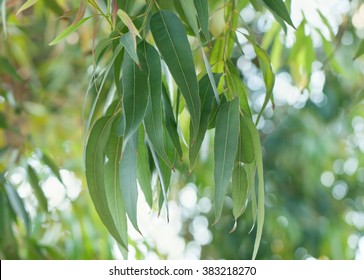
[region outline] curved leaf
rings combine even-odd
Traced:
[[[124,243],[123,239],[120,235],[114,222],[113,217],[110,211],[105,186],[104,170],[105,154],[105,149],[107,145],[111,131],[113,119],[110,115],[99,119],[96,122],[92,128],[87,142],[85,159],[87,183],[90,195],[96,210],[100,218],[111,234],[122,247],[127,248],[127,244]]]
[[[145,135],[144,130],[142,126],[140,126],[138,132],[138,150],[137,173],[137,178],[142,191],[144,194],[147,203],[148,203],[149,207],[152,207],[153,201],[153,196],[151,184],[151,173],[149,163],[149,156],[147,147],[145,141]]]
[[[38,0],[27,0],[19,9],[16,14],[17,15],[23,11],[27,9],[36,4],[37,1],[38,3]]]
[[[29,182],[33,189],[36,197],[40,206],[44,211],[48,211],[48,202],[40,185],[39,179],[34,169],[29,165],[28,164],[27,171]]]
[[[221,106],[218,112],[216,120],[215,140],[214,147],[214,170],[215,192],[215,223],[220,219],[221,214],[227,188],[233,171],[234,163],[238,145],[239,127],[239,98],[235,98],[234,100],[227,102]]]
[[[138,51],[139,53],[138,55],[140,63],[140,69],[135,63],[131,56],[126,52],[124,55],[124,59],[122,67],[122,76],[123,98],[123,105],[125,116],[125,126],[124,141],[128,141],[128,139],[137,129],[141,123],[145,115],[147,108],[149,97],[148,80],[149,73],[147,64],[143,54]]]
[[[113,122],[112,127],[108,141],[105,149],[105,153],[107,158],[107,163],[105,164],[104,175],[105,190],[108,206],[110,212],[119,235],[123,242],[123,244],[128,244],[127,221],[125,206],[120,186],[119,171],[119,166],[121,154],[122,144],[122,138],[117,136],[117,127],[118,123],[116,118]],[[128,254],[124,253],[123,257],[126,259]],[[124,252],[126,248],[123,248],[122,252]]]
[[[149,76],[148,82],[150,99],[144,120],[145,129],[152,146],[159,156],[170,166],[172,166],[168,157],[165,150],[165,146],[163,136],[164,130],[163,126],[162,97],[162,74],[160,57],[158,53],[154,47],[144,41],[141,44],[141,50],[145,56],[147,65],[148,66]]]
[[[174,117],[173,110],[166,88],[165,88],[163,84],[162,89],[162,100],[164,111],[165,123],[168,134],[173,143],[174,146],[180,158],[182,158],[182,149],[179,138],[176,121]]]
[[[31,227],[31,222],[28,214],[25,208],[24,204],[22,200],[19,196],[17,191],[15,190],[13,186],[12,186],[5,182],[4,186],[9,202],[16,215],[22,219],[25,225],[27,232],[28,237],[30,235]]]
[[[282,19],[285,21],[294,28],[295,28],[291,19],[288,11],[283,1],[281,0],[273,0],[275,1],[269,0],[263,0],[267,7]]]
[[[135,132],[125,146],[122,156],[119,168],[120,168],[120,179],[121,191],[123,195],[126,211],[131,222],[136,230],[140,232],[137,221],[137,202],[138,198],[137,177],[137,156],[138,138],[138,134],[139,133]]]
[[[194,63],[191,50],[184,27],[179,18],[173,13],[165,11],[161,11],[153,15],[151,19],[151,31],[156,44],[162,55],[175,81],[186,101],[187,106],[191,116],[191,121],[196,135],[194,135],[193,139],[197,138],[200,116],[201,106],[198,93],[198,86]]]
[[[195,164],[196,160],[198,154],[204,138],[206,131],[208,127],[209,119],[212,109],[214,98],[214,94],[213,89],[210,82],[209,76],[205,75],[199,82],[199,92],[201,103],[201,117],[200,122],[199,129],[196,140],[190,147],[189,151],[190,167],[190,171],[192,170]],[[216,74],[214,83],[215,82],[217,83],[221,76]],[[191,125],[191,131],[193,131],[193,127]],[[190,139],[190,144],[192,141]],[[190,133],[193,134],[195,133]]]
[[[51,46],[56,44],[67,37],[72,33],[75,31],[83,24],[92,17],[90,16],[85,18],[84,18],[75,24],[73,24],[69,26],[60,34],[51,42],[48,44]]]
[[[198,21],[203,34],[208,42],[209,40],[210,42],[210,36],[208,26],[209,19],[208,6],[208,1],[206,0],[194,0],[195,7],[197,12]]]
[[[248,183],[246,169],[245,171],[244,167],[239,164],[234,168],[232,176],[232,191],[233,211],[233,215],[235,220],[239,217],[244,210],[246,206],[248,201],[247,198]]]
[[[129,55],[134,61],[134,62],[140,66],[140,64],[137,52],[136,45],[133,44],[137,44],[133,41],[133,38],[131,32],[127,32],[126,34],[120,37],[120,43],[122,44]]]
[[[189,24],[196,36],[199,36],[198,25],[197,19],[196,15],[197,15],[196,9],[194,4],[194,0],[180,0],[180,4],[181,4],[183,10]]]

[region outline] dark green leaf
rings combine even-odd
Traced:
[[[263,1],[271,11],[272,11],[282,19],[294,28],[295,28],[293,24],[288,11],[283,1],[281,0],[263,0]]]
[[[239,164],[234,168],[232,176],[232,191],[233,211],[233,215],[235,220],[239,217],[246,207],[248,202],[247,198],[248,192],[247,194],[248,187],[247,176],[246,172],[244,168],[241,164]]]
[[[125,146],[122,156],[120,164],[120,179],[121,191],[123,195],[126,211],[131,222],[136,230],[140,232],[137,221],[137,202],[138,198],[137,177],[137,158],[138,136],[138,132],[135,132]]]
[[[242,163],[252,163],[255,158],[254,148],[253,143],[253,137],[251,134],[250,130],[247,125],[245,120],[244,120],[243,116],[240,116],[240,125],[239,142],[237,156],[237,162]]]
[[[128,246],[123,241],[114,222],[113,217],[110,211],[106,193],[104,173],[105,151],[111,131],[113,121],[113,117],[107,116],[99,119],[92,128],[87,142],[85,160],[87,185],[93,202],[97,212],[101,220],[118,243],[125,248]]]
[[[180,158],[182,158],[182,148],[179,140],[179,136],[177,130],[177,125],[176,121],[174,117],[173,110],[166,88],[165,88],[163,84],[162,89],[162,99],[165,117],[165,123],[167,131],[175,147]]]
[[[2,129],[6,129],[8,127],[7,120],[5,114],[4,115],[1,111],[0,114],[0,128]]]
[[[123,244],[128,244],[127,220],[125,206],[123,197],[121,191],[119,175],[119,167],[121,154],[122,144],[122,138],[117,136],[117,131],[118,119],[116,118],[113,122],[112,127],[105,151],[107,159],[107,163],[105,165],[105,174],[104,178],[105,190],[108,206],[115,225],[119,235],[123,242]],[[124,259],[126,259],[128,255],[124,254]],[[123,249],[122,252],[126,252]]]
[[[148,68],[144,55],[139,51],[138,55],[140,63],[140,68],[136,65],[131,57],[128,53],[125,53],[122,68],[122,76],[123,98],[123,105],[125,117],[125,126],[124,141],[128,141],[128,139],[137,129],[141,123],[145,115],[148,104],[149,97],[148,78],[149,77]]]
[[[198,93],[198,86],[194,63],[190,46],[188,41],[186,32],[179,18],[174,14],[166,11],[162,11],[153,15],[151,19],[151,29],[155,42],[163,57],[174,79],[186,101],[187,106],[191,116],[191,121],[196,134],[193,138],[194,140],[197,136],[200,116],[201,106]]]
[[[18,217],[23,220],[24,223],[27,231],[27,235],[29,236],[30,235],[31,227],[31,222],[28,214],[25,208],[24,204],[22,200],[19,196],[17,192],[14,188],[14,187],[10,185],[7,183],[5,183],[4,186],[8,199],[12,208]]]
[[[112,39],[108,38],[105,38],[101,40],[100,41],[97,45],[94,50],[94,61],[97,65],[98,64],[103,55],[108,47],[109,47],[112,42]]]
[[[145,116],[144,121],[146,132],[152,145],[152,146],[159,156],[170,166],[173,166],[170,162],[166,153],[164,144],[163,135],[163,121],[162,100],[161,102],[162,94],[162,74],[160,57],[158,53],[154,47],[144,41],[141,44],[141,50],[146,57],[146,61],[148,68],[149,73],[148,86],[150,98]]]
[[[199,82],[199,92],[201,103],[201,115],[199,129],[196,140],[193,144],[192,140],[190,140],[189,158],[190,160],[190,171],[192,170],[195,164],[197,156],[201,147],[206,131],[208,127],[209,118],[211,113],[214,99],[214,95],[213,91],[208,75],[205,75]],[[214,83],[218,83],[221,76],[216,74]],[[190,129],[193,130],[193,128],[191,125]]]
[[[199,37],[198,24],[197,19],[196,15],[197,15],[196,9],[194,4],[194,0],[179,0],[184,12],[184,13],[191,28],[197,37],[198,35]]]
[[[220,219],[226,192],[233,171],[234,163],[238,145],[239,127],[239,98],[235,98],[234,100],[227,102],[220,107],[216,120],[215,140],[214,147],[214,170],[215,192],[215,223]]]
[[[40,182],[38,177],[34,169],[29,165],[28,166],[27,170],[28,176],[28,178],[29,182],[33,189],[36,197],[40,206],[44,211],[48,211],[48,202],[40,185]]]
[[[52,172],[60,182],[64,185],[64,183],[61,177],[61,175],[59,169],[57,165],[51,157],[44,153],[42,153],[41,157],[43,162],[49,167]]]
[[[199,23],[201,30],[207,41],[210,41],[209,29],[208,27],[209,17],[208,4],[208,0],[194,0],[195,7],[197,12],[197,15]]]

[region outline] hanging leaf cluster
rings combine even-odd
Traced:
[[[88,189],[97,212],[105,226],[118,243],[126,258],[128,239],[127,229],[128,219],[139,233],[137,198],[142,194],[151,208],[157,204],[158,212],[164,206],[168,215],[168,197],[171,175],[184,161],[188,162],[190,173],[196,164],[202,143],[208,130],[214,135],[214,170],[210,170],[214,177],[214,196],[215,224],[221,216],[225,197],[230,187],[233,204],[233,215],[236,222],[251,201],[253,217],[257,227],[253,258],[256,257],[263,229],[264,213],[264,185],[262,155],[259,134],[253,119],[249,102],[249,93],[233,58],[233,49],[237,41],[236,34],[239,23],[239,12],[249,1],[230,1],[221,7],[206,0],[170,1],[131,1],[116,0],[106,1],[101,5],[95,1],[88,1],[107,22],[112,30],[108,38],[101,39],[95,47],[93,53],[95,67],[90,82],[86,100],[92,100],[92,106],[88,113],[85,142],[85,164]],[[268,103],[273,100],[274,75],[268,54],[259,45],[251,31],[244,35],[254,48],[266,87],[266,97],[257,122]],[[253,5],[267,6],[286,30],[286,23],[293,26],[284,2],[278,1],[250,1]],[[89,20],[92,16],[83,17],[86,9],[82,6],[75,21],[49,44],[56,44]],[[223,10],[225,26],[219,31],[209,32],[210,9]],[[188,112],[190,122],[187,142],[180,127],[179,118],[184,112]],[[22,8],[23,10],[37,1],[27,1]],[[202,67],[197,67],[197,59],[202,59]]]

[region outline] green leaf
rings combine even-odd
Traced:
[[[242,165],[238,164],[234,169],[233,171],[232,178],[232,191],[233,211],[233,215],[235,220],[239,217],[246,207],[248,202],[247,198],[248,194],[247,192],[248,188],[247,175],[246,171]]]
[[[144,130],[141,125],[138,130],[138,147],[137,174],[137,178],[142,191],[148,204],[150,208],[152,208],[153,200],[152,188],[151,183],[151,174],[149,162],[149,156],[148,151],[145,140],[145,135]]]
[[[107,158],[107,162],[105,166],[105,174],[104,178],[105,190],[107,201],[113,221],[115,225],[119,235],[123,242],[123,244],[128,244],[127,219],[126,215],[126,211],[124,201],[121,191],[120,183],[119,166],[121,154],[122,144],[122,138],[117,136],[117,131],[118,119],[116,118],[113,122],[112,127],[108,141],[105,149],[105,153]],[[124,259],[127,259],[127,254],[124,254]]]
[[[84,18],[75,24],[73,25],[68,26],[64,31],[60,34],[51,42],[48,44],[51,46],[56,44],[67,37],[72,33],[75,31],[83,24],[92,17],[90,16],[85,18]]]
[[[197,15],[196,9],[194,4],[194,0],[179,0],[182,7],[185,15],[190,26],[195,34],[195,35],[199,37],[198,24],[196,15]]]
[[[255,153],[256,163],[258,182],[257,208],[257,230],[256,237],[254,245],[253,259],[255,259],[259,248],[260,243],[263,230],[264,218],[265,214],[264,203],[264,178],[263,169],[262,150],[260,140],[259,133],[256,128],[252,121],[248,118],[244,117],[243,119],[245,122],[252,136],[254,152]]]
[[[254,161],[255,157],[253,141],[253,137],[250,130],[245,121],[242,115],[240,115],[240,125],[239,142],[237,156],[237,162],[242,163],[251,163]]]
[[[152,146],[159,156],[171,167],[172,165],[169,160],[165,150],[165,146],[163,136],[163,124],[162,99],[162,74],[160,57],[158,53],[154,47],[144,41],[141,44],[141,49],[146,58],[146,62],[148,67],[149,77],[148,82],[148,86],[150,98],[144,120],[145,129]]]
[[[8,126],[7,120],[5,114],[1,112],[0,113],[0,128],[2,129],[6,129]]]
[[[27,170],[28,178],[29,182],[33,189],[36,197],[40,206],[43,210],[47,212],[48,210],[48,202],[40,185],[40,182],[38,177],[34,169],[29,165],[28,164]]]
[[[267,7],[282,19],[294,28],[295,28],[291,19],[288,11],[283,1],[281,0],[263,0]]]
[[[123,152],[120,164],[120,179],[121,191],[123,195],[126,211],[131,222],[135,229],[140,233],[137,221],[137,202],[138,198],[137,177],[137,162],[138,132],[135,132],[131,137],[130,141],[128,141]]]
[[[275,82],[275,75],[273,71],[271,63],[270,58],[266,51],[261,48],[251,36],[245,35],[245,36],[253,46],[256,54],[257,54],[259,60],[260,68],[262,72],[266,88],[266,94],[264,102],[262,107],[259,113],[257,118],[256,123],[258,123],[260,118],[264,111],[269,101],[269,100],[273,98],[273,90]]]
[[[19,9],[16,14],[17,15],[23,11],[29,8],[38,2],[38,0],[29,0],[25,2]]]
[[[234,100],[227,102],[220,107],[216,120],[215,140],[214,147],[214,170],[215,192],[215,224],[220,219],[226,192],[233,171],[234,163],[238,145],[239,127],[239,98],[235,98]]]
[[[242,79],[243,78],[239,76],[239,73],[237,69],[232,63],[229,59],[226,63],[226,70],[225,70],[227,75],[225,76],[226,82],[228,89],[233,96],[238,96],[240,101],[240,107],[242,111],[243,109],[244,115],[251,116],[251,112],[250,107],[248,101],[248,90],[244,84]]]
[[[198,21],[203,34],[208,42],[209,40],[210,42],[210,37],[208,25],[209,20],[208,1],[209,0],[194,0],[195,7],[197,12]]]
[[[2,23],[4,35],[5,39],[7,35],[7,31],[6,16],[6,0],[2,0],[0,1],[1,13]]]
[[[122,11],[124,10],[119,9],[117,12],[117,14],[123,23],[128,27],[132,40],[134,47],[135,51],[137,47],[136,39],[137,35],[140,39],[141,37],[139,33],[138,30],[135,26],[133,22],[126,12]]]
[[[201,106],[198,93],[198,85],[192,53],[187,37],[186,30],[178,17],[173,13],[165,11],[161,11],[153,15],[151,19],[151,29],[155,42],[163,57],[175,81],[186,101],[187,106],[191,116],[191,121],[196,135],[194,135],[193,139],[197,138],[200,116]]]
[[[134,62],[134,61],[128,53],[125,53],[122,68],[122,76],[123,98],[123,105],[125,117],[125,124],[124,143],[135,132],[141,123],[145,115],[147,109],[149,97],[148,79],[149,75],[148,66],[144,55],[138,51],[139,53],[140,69]]]
[[[356,53],[353,59],[355,60],[356,59],[362,55],[364,54],[364,40],[362,40]]]
[[[120,37],[120,42],[125,48],[130,57],[133,59],[136,64],[140,65],[139,59],[137,54],[137,50],[136,47],[133,42],[133,38],[131,32],[127,32],[126,34]]]
[[[103,38],[97,45],[94,50],[94,60],[95,64],[98,64],[103,55],[108,47],[109,47],[112,42],[113,41],[109,38]]]
[[[14,187],[10,185],[7,183],[5,183],[4,186],[8,199],[12,208],[18,217],[23,220],[24,223],[27,231],[27,235],[30,236],[31,228],[31,222],[28,214],[25,208],[23,201],[19,196],[17,192],[14,188]]]
[[[162,87],[162,101],[164,110],[165,124],[167,131],[180,158],[182,158],[182,149],[179,138],[177,127],[177,123],[174,116],[173,111],[173,109],[169,98],[168,93],[164,85]]]
[[[104,166],[105,158],[105,150],[108,143],[114,117],[108,116],[98,119],[92,128],[87,142],[85,159],[87,183],[90,195],[96,210],[101,220],[118,243],[126,249],[128,245],[124,243],[123,239],[120,235],[114,222],[113,217],[110,211],[105,186]]]
[[[0,73],[6,73],[10,75],[13,78],[19,82],[23,80],[22,79],[17,72],[17,69],[10,63],[8,59],[4,57],[0,57]]]
[[[49,167],[52,172],[60,182],[64,185],[64,183],[61,177],[61,175],[59,169],[57,165],[54,161],[50,156],[43,152],[42,151],[41,157],[42,161]]]
[[[199,129],[196,140],[193,144],[190,145],[189,153],[190,165],[190,171],[192,170],[195,164],[197,156],[201,147],[206,131],[208,127],[209,118],[211,113],[214,99],[214,95],[213,91],[208,75],[205,75],[199,82],[199,92],[201,103],[201,115]],[[217,84],[221,76],[216,74],[214,83],[215,81]],[[193,128],[191,125],[191,132]],[[192,143],[192,140],[189,141]],[[195,133],[190,133],[193,134]]]
[[[216,84],[212,71],[211,66],[208,60],[204,50],[202,46],[200,46],[201,48],[202,55],[206,70],[208,76],[213,90],[213,92],[215,96],[217,104],[220,105],[221,101],[219,97],[219,96]]]

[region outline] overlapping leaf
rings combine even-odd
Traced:
[[[215,223],[219,220],[223,207],[223,203],[228,185],[233,171],[234,163],[238,145],[239,129],[239,98],[235,98],[234,100],[227,102],[221,106],[217,115],[216,124],[214,150],[214,170],[215,192],[214,198],[215,200]]]
[[[179,18],[173,13],[165,11],[160,11],[152,16],[151,21],[151,31],[156,44],[162,55],[176,83],[180,89],[182,94],[186,101],[187,106],[191,116],[191,121],[196,135],[192,136],[194,140],[197,136],[200,117],[201,106],[198,93],[198,86],[194,63],[191,50],[184,27]]]

